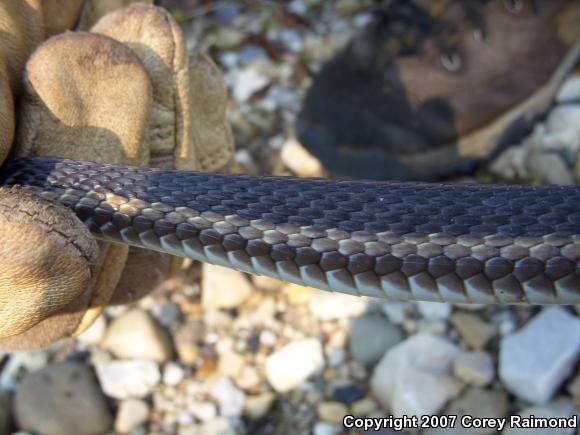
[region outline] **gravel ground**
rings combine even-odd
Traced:
[[[209,435],[242,434],[306,434],[325,435],[372,432],[343,427],[343,416],[374,417],[415,415],[442,416],[418,421],[435,427],[422,429],[424,434],[471,433],[575,433],[575,429],[518,432],[507,427],[465,428],[474,418],[515,416],[570,417],[580,414],[580,321],[577,307],[545,307],[456,306],[436,303],[389,302],[329,293],[189,261],[180,273],[134,306],[108,308],[103,316],[77,340],[60,343],[42,351],[1,355],[0,364],[0,432],[72,434],[91,433]],[[322,166],[293,139],[292,126],[313,73],[359,28],[369,21],[369,0],[294,0],[281,7],[275,3],[251,2],[247,8],[221,2],[182,1],[174,13],[186,29],[191,48],[207,48],[223,70],[232,95],[230,115],[238,146],[237,161],[244,172],[324,176]],[[561,89],[554,107],[530,134],[478,174],[478,178],[569,184],[579,182],[580,112],[580,75],[572,75]],[[447,427],[456,415],[455,428]]]

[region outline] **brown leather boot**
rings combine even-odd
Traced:
[[[471,169],[526,132],[533,120],[547,109],[559,85],[580,56],[580,1],[550,0],[491,0],[404,1],[394,0],[387,8],[377,12],[375,19],[334,58],[328,62],[314,80],[297,123],[298,138],[334,175],[358,178],[432,180],[451,173]]]

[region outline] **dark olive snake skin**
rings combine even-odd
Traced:
[[[327,290],[394,299],[485,303],[580,304],[580,187],[460,185],[322,180],[187,172],[117,166],[64,159],[35,157],[7,162],[0,170],[0,185],[21,185],[70,207],[97,238],[143,247]]]

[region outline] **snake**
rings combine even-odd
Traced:
[[[10,160],[0,168],[0,186],[18,186],[70,208],[96,238],[185,257],[323,290],[390,299],[464,303],[507,304],[580,304],[580,186],[493,185],[363,181],[210,173],[124,166],[50,157],[29,157]]]

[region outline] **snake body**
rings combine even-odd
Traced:
[[[489,303],[580,304],[580,187],[463,185],[302,179],[290,177],[259,177],[128,167],[56,158],[34,157],[9,161],[0,168],[0,186],[19,185],[71,208],[97,238],[160,251],[322,289],[391,299]]]

